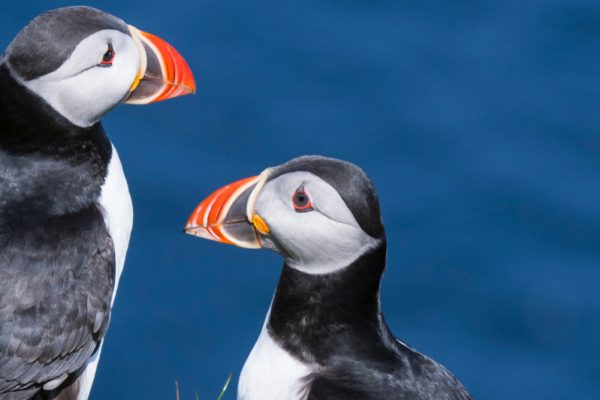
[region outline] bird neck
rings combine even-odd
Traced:
[[[381,342],[389,333],[381,315],[379,300],[380,281],[386,264],[386,246],[385,239],[376,247],[371,249],[345,268],[333,273],[321,275],[311,275],[284,265],[271,308],[267,323],[269,334],[284,348],[304,361],[321,363],[344,348],[348,351],[361,347],[361,343]],[[344,346],[340,346],[340,341],[345,341]]]
[[[60,114],[40,97],[22,85],[6,63],[2,62],[0,66],[0,118],[0,150],[12,154],[19,155],[36,154],[64,159],[68,159],[73,157],[86,158],[86,152],[94,159],[94,152],[101,158],[109,159],[111,146],[109,141],[100,123],[84,128],[74,125]]]
[[[16,218],[20,225],[24,215],[33,220],[47,215],[52,216],[73,212],[89,206],[98,199],[112,153],[112,146],[102,127],[99,123],[87,128],[77,127],[60,115],[42,99],[22,85],[10,70],[6,63],[2,62],[0,68],[0,197],[0,219]]]

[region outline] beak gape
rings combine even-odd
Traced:
[[[262,246],[259,233],[265,235],[269,234],[269,228],[265,221],[255,213],[255,206],[258,196],[269,176],[270,169],[267,169],[258,176],[243,179],[230,184],[214,192],[198,205],[190,216],[185,229],[185,233],[207,239],[235,245],[246,248],[261,248]]]
[[[146,104],[189,94],[195,93],[196,89],[195,81],[190,68],[182,56],[170,45],[159,37],[139,30],[133,26],[129,26],[130,33],[140,52],[140,69],[130,89],[130,93],[125,102],[131,104]]]

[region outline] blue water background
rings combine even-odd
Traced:
[[[359,163],[373,179],[380,196],[389,245],[388,268],[382,284],[382,307],[394,334],[451,369],[478,399],[599,399],[600,379],[600,2],[583,0],[507,1],[258,1],[110,0],[89,2],[173,43],[195,69],[198,95],[144,107],[122,106],[105,118],[105,127],[120,153],[127,174],[135,208],[134,232],[92,399],[175,399],[174,381],[179,380],[183,399],[192,399],[196,389],[203,399],[214,399],[229,372],[234,374],[233,387],[224,398],[234,400],[238,374],[261,328],[281,268],[276,254],[235,248],[182,235],[182,228],[192,208],[214,189],[302,154],[323,154]],[[0,30],[3,47],[35,14],[71,1],[3,1]]]

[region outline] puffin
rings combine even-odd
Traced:
[[[371,181],[362,169],[349,162],[318,156],[303,156],[266,170],[256,176],[237,181],[216,191],[198,205],[188,219],[185,230],[188,234],[246,248],[262,248],[274,250],[283,257],[285,263],[260,335],[244,365],[239,379],[237,399],[242,400],[332,400],[336,399],[371,400],[469,400],[471,396],[459,381],[441,365],[395,338],[384,320],[380,304],[380,283],[386,264],[386,238],[377,195]]]
[[[128,25],[119,18],[91,7],[69,7],[48,11],[31,20],[13,39],[0,59],[0,400],[86,400],[89,395],[110,319],[111,309],[124,263],[132,225],[132,204],[119,156],[99,120],[120,103],[146,104],[195,92],[195,83],[191,70],[180,54],[164,40]]]

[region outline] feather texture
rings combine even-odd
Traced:
[[[111,146],[100,124],[82,129],[71,124],[13,79],[6,65],[0,64],[0,190],[0,400],[29,400],[46,385],[49,390],[58,385],[62,390],[82,368],[98,347],[108,328],[111,302],[115,280],[115,249],[97,202],[107,173],[107,166],[111,156]]]

